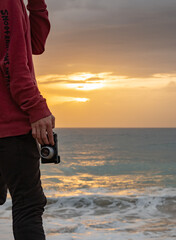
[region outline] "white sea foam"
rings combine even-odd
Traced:
[[[88,240],[93,238],[97,240],[102,239],[107,240],[124,239],[122,240],[152,239],[150,238],[164,240],[174,239],[176,232],[174,226],[176,222],[173,216],[176,212],[175,205],[176,197],[176,189],[172,188],[163,189],[159,188],[148,188],[144,190],[137,193],[136,195],[136,190],[131,190],[131,194],[118,196],[116,194],[108,195],[107,194],[103,195],[86,195],[67,197],[61,197],[57,199],[49,199],[50,203],[46,208],[44,220],[44,224],[49,240],[53,240],[61,238],[66,240],[77,239],[84,239]],[[171,211],[167,208],[172,208],[172,211]]]
[[[71,194],[64,196],[62,192],[59,197],[55,198],[48,197],[48,203],[45,208],[44,219],[44,225],[48,240],[55,240],[60,238],[65,240],[78,239],[82,239],[87,240],[92,239],[92,235],[96,240],[106,240],[108,239],[113,240],[117,239],[130,240],[144,239],[142,240],[155,239],[166,240],[173,239],[176,234],[175,226],[176,222],[176,188],[166,188],[164,189],[155,187],[151,188],[141,189],[137,191],[136,189],[127,190],[120,190],[115,193],[101,190],[97,195],[93,192],[84,190],[84,194],[78,195]],[[11,223],[12,219],[11,214],[11,201],[8,195],[7,202],[0,208],[1,240],[12,240],[12,227]]]

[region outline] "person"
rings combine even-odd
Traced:
[[[12,209],[13,233],[15,240],[45,240],[45,234],[43,226],[42,216],[47,200],[43,190],[41,182],[40,163],[40,156],[38,148],[38,144],[49,144],[54,145],[53,133],[52,130],[55,126],[55,119],[48,107],[46,100],[41,94],[38,88],[32,58],[32,54],[39,55],[45,51],[45,44],[51,27],[48,15],[47,6],[45,0],[28,0],[27,5],[27,10],[23,0],[1,0],[0,3],[0,204],[2,205],[6,200],[8,188],[12,201]]]

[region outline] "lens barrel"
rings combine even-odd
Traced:
[[[55,153],[53,148],[48,146],[45,146],[41,148],[41,153],[40,154],[42,158],[47,159],[52,159],[54,155],[54,153]]]

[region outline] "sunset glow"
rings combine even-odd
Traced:
[[[76,98],[75,100],[79,102],[86,102],[90,100],[87,98]]]
[[[143,1],[137,0],[133,8],[130,0],[124,1],[123,0],[106,2],[107,1],[98,1],[87,0],[83,1],[70,1],[67,3],[59,0],[53,9],[53,3],[48,0],[48,7],[51,18],[51,32],[47,42],[44,54],[40,56],[33,56],[38,84],[41,93],[47,100],[48,104],[56,118],[56,123],[57,127],[176,127],[176,110],[175,106],[176,98],[176,76],[175,63],[176,59],[174,39],[175,29],[175,15],[172,10],[174,8],[170,2],[156,0],[156,6],[152,1],[146,1],[145,5]]]

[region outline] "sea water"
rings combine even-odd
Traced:
[[[59,145],[59,154],[61,157],[61,164],[41,164],[41,177],[44,191],[48,200],[43,217],[45,231],[48,240],[54,240],[58,239],[67,240],[75,239],[94,240],[147,240],[152,239],[167,240],[176,238],[176,129],[129,129],[107,128],[62,128],[55,131],[58,133]],[[7,201],[4,205],[0,207],[0,239],[5,240],[12,240],[11,218],[11,200],[9,194]]]

